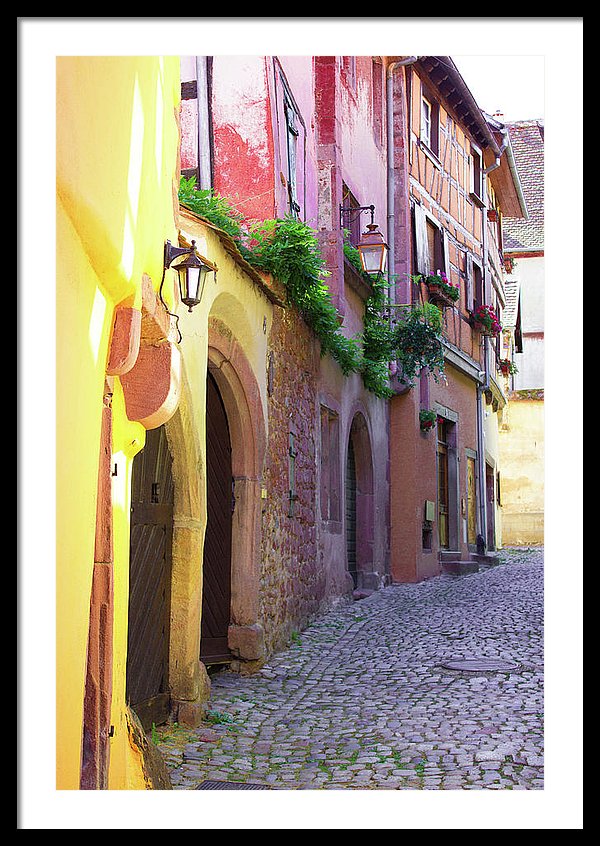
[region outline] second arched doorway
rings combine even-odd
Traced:
[[[206,436],[206,469],[207,519],[204,546],[200,658],[206,666],[228,662],[233,658],[228,645],[228,633],[231,620],[231,579],[232,517],[234,506],[234,487],[232,469],[232,456],[230,430],[224,403],[216,381],[209,371],[207,375]]]
[[[355,589],[371,588],[379,586],[374,574],[374,491],[371,441],[366,420],[362,412],[357,412],[353,418],[348,437],[346,456],[345,477],[345,516],[346,562]]]

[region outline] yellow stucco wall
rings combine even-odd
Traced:
[[[494,411],[492,405],[486,403],[482,399],[483,407],[483,420],[485,453],[484,457],[486,464],[493,468],[496,480],[497,473],[501,472],[501,466],[499,442],[499,417],[498,413]],[[502,517],[502,509],[498,503],[497,498],[497,485],[495,485],[495,495],[494,512],[492,516],[494,523],[494,528],[495,546],[497,550],[503,547]]]
[[[77,789],[79,784],[83,704],[90,595],[93,562],[101,412],[105,371],[115,307],[123,302],[140,307],[142,272],[150,276],[157,290],[161,280],[164,241],[177,239],[175,197],[178,161],[179,58],[152,57],[58,57],[56,67],[57,141],[56,164],[57,216],[56,339],[57,407],[56,469],[57,483],[56,558],[57,788]],[[113,709],[115,735],[111,743],[110,787],[144,786],[138,766],[129,753],[124,721],[128,553],[128,481],[132,456],[144,445],[144,429],[126,419],[119,381],[115,378],[113,405],[113,457],[118,466],[115,481],[114,545],[115,603]]]
[[[508,406],[503,411],[499,442],[501,466],[501,489],[503,540],[504,546],[534,544],[544,544],[544,403],[542,399],[516,398],[509,399]]]

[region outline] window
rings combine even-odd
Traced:
[[[421,131],[420,133],[421,141],[430,147],[431,145],[431,103],[423,96],[421,106]]]
[[[425,147],[437,157],[439,152],[439,105],[430,97],[423,94],[421,101],[421,112],[420,141]]]
[[[470,312],[484,303],[483,271],[480,262],[470,254],[467,254],[466,269],[466,307]]]
[[[276,57],[273,64],[277,70],[275,77],[275,91],[277,136],[277,154],[279,167],[281,188],[278,192],[277,201],[277,213],[281,216],[288,214],[301,219],[305,206],[305,194],[306,126],[284,73]]]
[[[343,194],[342,201],[342,228],[348,232],[348,240],[353,246],[357,246],[360,240],[361,232],[361,218],[360,205],[358,201],[350,191],[347,185],[343,182],[342,189]]]
[[[286,125],[286,139],[287,153],[288,175],[287,182],[290,212],[296,217],[300,211],[300,206],[298,200],[297,175],[298,143],[299,131],[298,127],[299,121],[295,110],[290,98],[286,95],[284,98],[284,110]]]
[[[450,275],[450,265],[448,251],[448,236],[446,231],[437,220],[427,213],[420,204],[415,204],[414,211],[415,257],[415,272],[425,276],[439,271],[443,271]]]
[[[340,504],[339,436],[339,419],[337,414],[325,406],[321,406],[321,455],[320,486],[321,516],[324,521],[332,521],[337,522],[341,521]]]
[[[440,271],[445,270],[442,246],[439,227],[435,226],[432,222],[428,220],[426,228],[427,233],[428,255],[428,267],[430,273],[434,273],[439,270]]]
[[[484,202],[484,172],[482,154],[480,149],[472,145],[471,148],[471,180],[470,191],[472,198],[482,203]]]

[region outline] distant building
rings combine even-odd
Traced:
[[[513,390],[530,389],[544,389],[544,316],[545,294],[544,257],[544,128],[542,120],[531,120],[508,124],[511,142],[527,206],[528,216],[524,219],[505,217],[503,221],[503,246],[505,259],[510,269],[507,282],[518,287],[520,294],[520,328],[523,347],[516,352],[515,360],[518,370],[512,385]]]
[[[505,545],[542,544],[544,536],[544,388],[545,366],[544,332],[545,283],[544,234],[544,126],[542,120],[528,120],[508,124],[511,144],[529,213],[525,219],[503,218],[503,242],[505,263],[508,271],[506,286],[510,304],[505,321],[507,351],[511,350],[516,372],[508,377],[509,402],[502,414],[500,441],[502,463],[501,496],[503,519],[503,541]]]

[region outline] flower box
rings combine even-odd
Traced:
[[[424,409],[422,409],[419,414],[420,429],[424,432],[428,432],[436,425],[437,421],[437,415],[435,411]]]
[[[458,301],[460,293],[458,285],[450,281],[444,272],[439,272],[435,274],[427,276],[424,280],[427,288],[430,301],[436,304],[444,306],[452,306]]]
[[[509,359],[502,359],[498,361],[498,365],[501,372],[504,376],[508,377],[509,375],[513,375],[518,372],[518,369],[514,362]]]
[[[502,329],[501,323],[499,322],[495,313],[490,305],[481,305],[473,313],[471,317],[471,324],[481,335],[493,337],[497,336]]]

